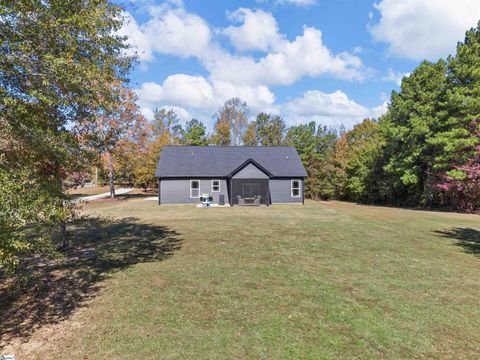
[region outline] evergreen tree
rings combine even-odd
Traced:
[[[435,64],[425,61],[409,76],[403,79],[400,93],[392,92],[388,115],[383,117],[381,124],[386,143],[385,154],[387,161],[385,169],[391,191],[391,197],[402,203],[417,204],[421,201],[427,201],[434,190],[433,177],[435,162],[442,150],[434,139],[445,128],[447,111],[445,102],[446,90],[446,62],[441,60]]]
[[[314,199],[326,199],[330,198],[334,195],[333,172],[333,168],[331,160],[337,136],[335,131],[326,127],[319,126],[314,122],[290,127],[285,138],[285,144],[295,147],[308,174],[305,184],[305,196]]]
[[[185,129],[183,132],[182,137],[180,142],[185,145],[189,145],[202,146],[208,145],[208,140],[207,131],[205,125],[200,121],[196,119],[192,119],[186,123]]]
[[[436,135],[432,142],[442,147],[442,154],[438,156],[438,168],[449,168],[455,165],[461,165],[465,163],[475,155],[476,147],[480,142],[478,135],[480,121],[480,22],[478,27],[467,32],[464,42],[457,45],[456,55],[448,58],[448,81],[447,100],[449,113],[447,123],[444,129]]]

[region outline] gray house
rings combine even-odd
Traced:
[[[199,204],[201,194],[208,194],[213,197],[213,202],[234,205],[242,205],[254,200],[258,204],[268,205],[273,204],[292,203],[303,204],[304,198],[304,179],[307,175],[297,152],[293,147],[210,146],[166,146],[162,151],[155,175],[159,178],[159,204]]]

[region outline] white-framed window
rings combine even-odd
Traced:
[[[200,196],[200,180],[190,180],[190,197],[193,198],[199,198]]]
[[[300,180],[291,180],[291,197],[301,197],[301,185]]]
[[[214,192],[220,192],[220,180],[212,180],[211,183],[211,191]]]

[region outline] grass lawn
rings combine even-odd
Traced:
[[[0,309],[0,346],[9,343],[0,353],[14,353],[21,358],[122,359],[320,359],[478,358],[480,351],[480,216],[367,206],[336,202],[322,203],[309,201],[303,206],[274,206],[267,208],[226,208],[202,209],[189,206],[158,206],[154,201],[132,198],[123,201],[95,202],[86,205],[84,211],[90,218],[79,221],[71,235],[74,245],[67,258],[56,260],[55,265],[42,272],[42,286],[24,294],[24,299],[8,299]],[[111,219],[95,219],[96,215]]]

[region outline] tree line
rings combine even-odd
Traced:
[[[163,146],[170,144],[205,145],[295,146],[309,175],[305,185],[306,196],[315,199],[340,199],[364,202],[378,202],[402,205],[448,206],[465,211],[477,211],[480,199],[480,114],[480,26],[468,32],[464,41],[458,44],[456,55],[435,63],[425,62],[403,81],[401,91],[392,93],[388,112],[379,119],[366,119],[349,131],[332,129],[313,122],[290,127],[277,115],[261,113],[251,122],[246,102],[236,98],[227,101],[214,116],[213,130],[210,135],[201,120],[193,119],[182,126],[174,110],[156,109],[153,121],[147,121],[138,109],[136,96],[128,84],[128,76],[136,61],[124,37],[117,34],[123,23],[123,9],[108,0],[54,1],[4,1],[0,3],[0,131],[0,271],[15,271],[24,259],[48,254],[68,248],[67,224],[79,215],[65,192],[66,187],[78,184],[92,165],[98,165],[114,196],[114,184],[119,181],[148,187],[155,185],[154,171]]]
[[[480,205],[480,22],[477,27],[467,31],[464,41],[457,44],[456,54],[435,62],[424,61],[408,76],[403,78],[400,90],[392,92],[387,112],[378,119],[365,119],[350,130],[330,128],[314,122],[287,127],[286,122],[278,115],[259,113],[254,120],[249,122],[249,111],[246,103],[238,98],[229,99],[214,116],[213,134],[208,135],[204,123],[193,119],[183,130],[172,111],[157,110],[154,117],[153,126],[168,135],[152,154],[157,157],[162,144],[277,146],[281,145],[294,146],[297,150],[308,174],[305,184],[305,196],[314,199],[335,199],[369,203],[377,203],[401,206],[444,207],[465,212],[476,212]]]

